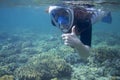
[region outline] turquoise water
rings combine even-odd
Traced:
[[[72,48],[64,45],[62,40],[61,39],[61,35],[62,33],[56,27],[52,26],[49,15],[45,12],[45,10],[48,6],[46,5],[44,6],[35,7],[37,6],[30,7],[32,6],[26,7],[27,6],[7,7],[1,7],[0,10],[0,80],[1,80],[5,77],[9,77],[9,79],[7,80],[13,80],[14,77],[15,79],[16,80],[25,80],[23,79],[30,80],[80,80],[114,80],[111,78],[119,78],[120,76],[119,72],[120,68],[120,63],[119,59],[120,55],[119,56],[120,50],[120,41],[119,43],[120,35],[119,37],[120,31],[119,33],[120,27],[120,11],[112,12],[112,17],[113,19],[112,24],[108,24],[100,22],[97,23],[93,25],[93,38],[92,43],[93,47],[93,51],[94,53],[94,48],[97,53],[101,53],[101,55],[96,55],[101,57],[93,58],[96,54],[93,54],[90,58],[88,62],[90,64],[83,63],[80,58],[79,60],[78,54],[73,55],[72,53],[76,53]],[[116,70],[116,72],[112,72],[112,70]],[[108,71],[112,68],[111,72]],[[94,59],[97,61],[99,62],[95,62]],[[86,75],[88,77],[85,79]],[[111,60],[111,64],[109,63]],[[116,64],[114,63],[118,63],[118,65]],[[105,68],[110,67],[107,69]],[[111,59],[114,58],[114,60]],[[99,63],[101,64],[96,64]]]
[[[46,32],[44,33],[49,32],[51,31],[51,27],[49,15],[45,12],[45,9],[48,7],[39,6],[41,7],[14,7],[8,8],[10,7],[4,8],[0,8],[0,13],[1,11],[0,16],[0,26],[2,31],[9,31],[7,32],[11,31],[15,31],[15,29],[23,30],[28,29],[31,31],[30,29],[35,29],[35,31],[42,32],[40,33]]]
[[[0,30],[3,31],[16,31],[13,29],[17,29],[19,30],[24,29],[22,30],[29,29],[31,31],[30,29],[35,29],[35,31],[44,33],[49,32],[50,32],[55,28],[51,25],[50,20],[49,13],[48,15],[45,11],[45,8],[46,10],[48,6],[40,6],[38,7],[10,7],[0,8],[0,28],[1,28]],[[101,23],[101,22],[98,23],[94,25],[97,30],[102,30],[113,31],[117,32],[116,31],[118,32],[119,29],[120,11],[116,11],[118,12],[112,12],[112,16],[113,20],[112,24]]]

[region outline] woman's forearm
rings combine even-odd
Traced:
[[[81,58],[86,59],[88,58],[90,51],[90,47],[86,45],[85,45],[81,42],[79,42],[75,48],[81,57]]]

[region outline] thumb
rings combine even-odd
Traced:
[[[71,31],[71,35],[72,34],[76,35],[75,28],[75,26],[73,26]]]

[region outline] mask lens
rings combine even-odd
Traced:
[[[72,20],[71,16],[72,16],[70,11],[68,9],[64,8],[58,8],[51,11],[51,13],[52,19],[56,26],[59,27],[62,31],[65,30],[66,31],[70,29]]]
[[[52,14],[56,22],[60,24],[68,24],[69,20],[69,16],[68,12],[64,9],[56,9],[58,10],[54,10],[53,9]]]
[[[65,16],[62,16],[58,17],[58,23],[61,25],[67,25],[69,23],[69,19]]]

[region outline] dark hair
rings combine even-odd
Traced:
[[[75,20],[76,19],[85,20],[90,19],[92,15],[90,15],[92,14],[88,12],[85,8],[81,7],[75,7],[74,9],[73,7],[74,15]]]
[[[80,33],[84,31],[90,24],[91,26],[91,14],[88,12],[87,11],[85,8],[80,7],[76,7],[72,10],[74,10],[74,21],[73,25],[75,25],[77,29],[76,28],[77,31],[76,32]]]

